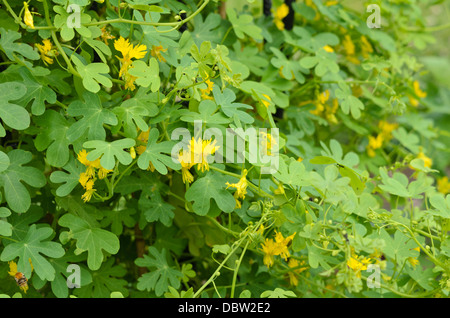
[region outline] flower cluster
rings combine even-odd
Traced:
[[[79,182],[85,190],[85,193],[81,196],[85,203],[86,202],[90,201],[93,195],[97,191],[94,188],[94,184],[97,179],[102,179],[106,178],[107,174],[113,171],[103,168],[100,163],[100,157],[93,161],[88,160],[87,157],[88,153],[83,149],[78,153],[77,159],[81,163],[86,167],[86,171],[81,173],[79,177]]]
[[[279,256],[287,261],[290,256],[290,253],[288,248],[296,233],[284,238],[281,232],[275,231],[275,239],[266,238],[262,246],[262,250],[264,253],[263,263],[268,267],[273,266],[274,262],[274,256]]]
[[[216,140],[212,141],[211,139],[207,140],[203,140],[199,137],[196,141],[194,137],[193,137],[190,142],[188,150],[181,150],[178,156],[178,161],[180,162],[182,169],[182,178],[184,183],[190,183],[194,180],[192,175],[189,170],[191,168],[197,163],[197,169],[203,172],[209,169],[208,157],[216,152],[219,148],[219,146],[216,146]]]
[[[383,145],[383,143],[388,142],[392,137],[392,131],[393,131],[398,127],[398,123],[390,123],[386,121],[382,120],[378,122],[378,129],[379,127],[380,131],[377,135],[378,136],[368,136],[369,142],[366,148],[367,148],[367,152],[370,157],[375,157],[375,150],[381,148]]]
[[[239,182],[230,184],[231,183],[227,182],[226,181],[227,189],[230,187],[236,188],[236,190],[234,194],[234,197],[236,201],[236,208],[241,208],[241,203],[238,199],[245,199],[245,195],[247,192],[248,180],[247,182],[246,176],[248,172],[247,169],[243,169],[243,174]]]
[[[146,56],[147,50],[146,45],[140,44],[134,46],[130,44],[128,39],[123,39],[125,38],[121,37],[113,43],[116,50],[122,53],[122,58],[117,57],[121,63],[121,67],[119,73],[119,77],[123,78],[125,82],[125,89],[135,90],[134,82],[137,78],[129,74],[129,69],[133,68],[132,63],[132,59],[141,59]]]
[[[337,119],[335,115],[339,107],[338,101],[335,97],[332,101],[331,105],[327,103],[330,97],[330,93],[329,90],[325,90],[325,91],[317,95],[316,99],[313,101],[308,101],[301,103],[304,104],[312,103],[317,107],[309,112],[312,114],[321,117],[325,118],[329,123],[337,124]]]

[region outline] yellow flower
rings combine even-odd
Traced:
[[[275,249],[276,253],[276,255],[279,255],[286,260],[290,255],[288,248],[288,246],[292,240],[296,233],[296,232],[288,237],[284,238],[281,232],[276,231],[275,238],[276,245],[277,245]]]
[[[246,178],[247,173],[247,169],[243,169],[243,174],[238,183],[235,183],[231,184],[228,182],[226,182],[227,188],[231,187],[236,188],[236,190],[234,194],[234,196],[236,203],[236,208],[240,208],[241,206],[241,202],[237,199],[245,199],[245,194],[248,192],[246,191],[248,184],[248,182]]]
[[[100,158],[97,159],[93,161],[89,161],[87,158],[88,153],[87,153],[85,149],[82,149],[78,154],[77,158],[81,163],[87,167],[86,172],[86,174],[90,177],[94,177],[95,175],[95,169],[97,169],[101,167],[100,162]]]
[[[326,52],[333,53],[334,51],[334,50],[331,46],[327,45],[326,44],[323,48]]]
[[[330,0],[326,2],[325,5],[326,6],[332,6],[338,4],[338,1],[336,0]]]
[[[419,262],[417,258],[418,257],[409,257],[408,260],[410,264],[414,267],[418,264],[419,264]],[[411,249],[414,250],[415,250],[419,252],[420,254],[420,248],[418,245],[418,247]]]
[[[112,35],[111,35],[109,31],[106,30],[106,26],[105,25],[102,29],[101,27],[101,33],[102,31],[101,37],[104,42],[104,43],[108,45],[108,41],[109,39],[113,39],[116,37]]]
[[[379,134],[378,133],[377,137],[369,136],[369,142],[367,146],[367,151],[369,156],[371,157],[375,157],[375,150],[381,148],[383,143],[383,135]]]
[[[450,184],[449,180],[447,176],[444,176],[444,177],[437,179],[437,190],[441,193],[445,195],[449,193],[450,193]]]
[[[136,157],[136,151],[134,147],[134,146],[130,148],[130,155],[132,158],[133,159],[137,158]]]
[[[214,83],[208,79],[205,82],[205,83],[207,86],[207,88],[205,89],[200,89],[202,99],[206,99],[213,100],[213,97],[208,95],[212,92],[214,85]]]
[[[96,192],[96,190],[94,189],[89,189],[91,190],[86,190],[86,192],[82,195],[81,199],[82,198],[84,202],[86,202],[90,201],[94,192]]]
[[[370,258],[362,257],[355,254],[352,254],[352,258],[351,256],[347,261],[347,266],[356,272],[357,277],[361,277],[361,271],[363,270],[367,270],[367,265],[370,264],[371,260]]]
[[[345,35],[344,39],[342,43],[343,43],[344,49],[346,53],[346,55],[354,55],[355,53],[355,46],[349,34]]]
[[[211,139],[207,140],[203,140],[199,137],[196,141],[193,136],[190,145],[191,159],[195,159],[190,163],[197,163],[197,169],[203,172],[206,170],[209,170],[208,157],[213,154],[219,149],[219,146],[215,146],[217,141],[215,139],[212,143]]]
[[[392,131],[393,131],[398,128],[398,124],[396,123],[390,123],[386,121],[382,120],[378,122],[378,127],[381,131],[380,134],[382,135],[384,140],[387,141],[391,139],[392,137]]]
[[[262,96],[266,99],[261,99],[262,102],[265,107],[268,108],[270,104],[271,100],[270,96],[266,95],[267,94],[262,94]]]
[[[303,259],[300,263],[297,259],[290,258],[288,262],[288,267],[294,269],[288,272],[288,274],[289,280],[291,285],[296,286],[298,285],[298,279],[296,274],[299,274],[308,269],[306,268],[308,267],[299,267],[306,264],[306,263]]]
[[[270,156],[273,148],[273,146],[277,144],[276,140],[274,139],[270,133],[266,133],[262,131],[260,133],[262,139],[261,144],[262,148],[264,149],[266,153],[265,154]]]
[[[433,162],[431,158],[427,157],[423,152],[421,149],[418,155],[417,154],[417,159],[422,159],[424,163],[424,167],[426,167],[431,168]]]
[[[161,62],[166,62],[165,58],[162,56],[161,52],[166,52],[167,50],[168,49],[164,49],[162,45],[158,45],[160,46],[152,46],[151,53],[151,55],[155,57]]]
[[[85,187],[86,191],[88,191],[92,190],[94,185],[94,180],[92,179],[90,179],[86,182]]]
[[[25,2],[23,2],[24,8],[24,22],[25,24],[33,29],[35,28],[34,25],[33,17],[30,11],[27,3]]]
[[[182,177],[183,183],[192,183],[194,179],[192,174],[191,174],[189,170],[192,166],[193,164],[193,160],[191,160],[191,158],[190,151],[181,151],[178,156],[178,161],[180,162],[182,169]]]
[[[134,82],[137,77],[131,76],[128,72],[131,67],[132,69],[132,59],[139,59],[143,58],[146,54],[147,47],[143,44],[139,44],[135,46],[129,43],[129,40],[121,37],[113,43],[116,50],[122,53],[122,58],[116,56],[121,63],[121,67],[119,72],[119,76],[123,78],[126,82],[125,87],[126,89],[135,90]]]
[[[100,165],[98,172],[98,175],[99,179],[103,179],[106,178],[106,177],[108,173],[113,171],[114,170],[109,170],[104,168]]]
[[[274,259],[276,246],[275,242],[271,239],[266,238],[264,244],[260,244],[262,245],[262,250],[264,253],[263,262],[267,267],[271,267],[274,263]]]
[[[284,31],[284,24],[282,20],[289,14],[289,8],[284,2],[282,5],[277,8],[275,13],[274,22],[277,28],[282,31],[283,29]]]
[[[44,44],[36,44],[36,46],[40,52],[40,56],[43,61],[45,65],[52,64],[53,64],[53,57],[58,54],[58,52],[52,44],[50,40],[49,39],[45,39],[41,42]]]
[[[420,84],[416,79],[413,83],[414,93],[415,93],[417,97],[421,98],[425,98],[427,95],[428,94],[420,89]]]
[[[84,187],[82,188],[86,188],[86,185],[89,180],[90,180],[90,176],[88,175],[84,172],[83,172],[81,173],[80,174],[79,179],[79,183]]]
[[[369,41],[367,39],[363,34],[360,39],[361,39],[361,48],[362,54],[364,58],[368,58],[369,57],[369,53],[373,53],[373,48]]]

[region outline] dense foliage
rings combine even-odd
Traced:
[[[448,178],[450,142],[450,65],[448,57],[448,2],[432,0],[340,1],[324,0],[272,1],[79,0],[0,0],[0,294],[4,297],[390,297],[448,297],[450,290],[450,182]],[[241,132],[254,128],[265,155],[279,160],[276,169],[266,174],[267,162],[251,159],[253,139]],[[240,160],[235,144],[224,138],[229,131],[237,132],[237,140],[247,140]],[[381,18],[380,28],[368,27],[375,11],[365,10],[374,3]],[[179,130],[191,134],[181,148],[174,152],[181,139]],[[216,160],[227,152],[234,160]]]

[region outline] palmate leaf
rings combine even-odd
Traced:
[[[254,119],[250,114],[246,113],[243,109],[253,109],[252,106],[240,103],[234,103],[236,97],[235,93],[231,90],[226,87],[222,93],[219,87],[215,86],[213,89],[213,93],[214,99],[217,105],[221,107],[221,109],[226,116],[230,118],[238,118],[242,122],[248,124],[253,123]]]
[[[52,104],[56,102],[57,98],[56,93],[50,88],[43,84],[42,80],[35,78],[27,68],[21,67],[19,71],[23,79],[23,85],[24,83],[27,89],[26,94],[17,102],[25,106],[31,101],[33,101],[31,105],[31,111],[33,115],[39,116],[43,114],[45,110],[45,102]]]
[[[253,23],[253,17],[249,15],[245,14],[241,14],[237,15],[235,9],[228,7],[227,6],[226,13],[229,20],[232,24],[237,37],[244,40],[246,33],[250,37],[256,40],[263,40],[262,32],[261,28],[260,28]]]
[[[144,255],[144,257],[136,259],[135,264],[140,267],[146,267],[150,269],[150,272],[143,275],[138,279],[137,289],[142,290],[155,291],[156,296],[160,296],[169,289],[169,285],[177,289],[179,288],[181,280],[183,277],[183,273],[169,265],[166,258],[166,250],[164,247],[161,252],[151,245],[148,250],[148,255]]]
[[[160,221],[163,224],[168,227],[172,225],[172,220],[175,215],[174,213],[175,207],[172,205],[163,201],[159,193],[156,193],[149,198],[143,197],[139,200],[139,208],[144,214],[147,221],[148,222]]]
[[[10,161],[8,168],[0,173],[0,187],[4,188],[6,203],[7,201],[9,207],[14,211],[19,213],[23,213],[27,211],[31,204],[31,197],[26,187],[21,183],[24,182],[33,187],[40,188],[46,184],[46,180],[42,171],[34,167],[22,166],[31,161],[33,156],[31,152],[18,149],[16,149],[9,152],[7,155]]]
[[[87,131],[87,136],[89,140],[104,140],[106,137],[106,132],[102,124],[117,125],[118,121],[114,113],[111,111],[102,107],[101,101],[98,95],[86,92],[83,95],[83,101],[77,100],[71,103],[70,104],[67,110],[68,115],[75,117],[81,116],[84,118],[79,119],[74,123],[71,126],[67,131],[67,137],[71,143],[84,135],[83,134]]]
[[[220,174],[211,171],[204,176],[196,180],[186,192],[185,197],[188,201],[193,201],[193,208],[195,213],[202,216],[207,215],[211,206],[211,199],[214,199],[218,207],[224,212],[231,212],[235,209],[236,202],[233,196],[226,188],[226,183],[228,178]]]
[[[74,255],[74,246],[71,249],[67,251],[63,257],[55,259],[50,259],[48,260],[55,270],[55,279],[51,283],[51,287],[52,291],[56,297],[61,298],[67,298],[69,294],[69,290],[67,282],[67,279],[71,273],[67,271],[69,264],[75,264],[80,266],[80,287],[86,286],[92,282],[92,276],[90,272],[84,264],[81,264],[86,258],[84,254],[78,255]]]
[[[213,124],[224,124],[228,123],[232,120],[225,117],[220,113],[216,113],[217,106],[214,101],[210,100],[204,100],[199,103],[198,112],[194,112],[186,109],[181,110],[180,112],[182,115],[181,120],[187,122],[201,121],[202,123]]]
[[[34,117],[34,122],[41,128],[41,132],[37,134],[34,143],[37,150],[42,152],[47,148],[46,159],[50,165],[56,167],[62,167],[69,161],[69,147],[70,143],[67,138],[66,133],[70,125],[63,115],[49,108],[42,116]]]
[[[106,169],[111,170],[114,168],[116,162],[115,157],[122,165],[129,165],[132,161],[131,154],[123,149],[130,148],[135,145],[135,140],[128,138],[123,138],[125,139],[116,140],[112,142],[108,142],[100,140],[91,140],[84,143],[83,147],[88,149],[91,148],[95,148],[90,152],[87,157],[88,160],[93,161],[101,157],[100,162],[101,166]]]
[[[145,170],[149,168],[150,162],[159,173],[164,175],[168,173],[167,167],[177,170],[181,168],[180,164],[174,161],[170,155],[172,150],[175,143],[171,141],[165,141],[158,143],[157,142],[159,135],[159,130],[153,127],[150,131],[145,151],[139,156],[137,163],[140,169]]]
[[[138,78],[135,81],[137,85],[145,87],[150,87],[151,91],[154,92],[158,91],[161,83],[159,75],[159,65],[156,59],[152,57],[150,60],[148,65],[144,62],[139,60],[132,63],[133,67],[129,69],[129,74]]]
[[[108,65],[104,63],[91,63],[86,65],[82,62],[74,55],[72,55],[72,59],[77,68],[77,70],[82,78],[82,81],[84,88],[93,93],[97,93],[101,88],[99,83],[108,88],[112,88],[112,81],[106,76],[103,74],[108,74],[110,69]]]
[[[63,168],[67,172],[61,171],[54,171],[50,176],[50,181],[54,183],[64,183],[56,189],[56,196],[63,197],[69,195],[75,187],[79,184],[79,180],[80,174],[86,170],[86,167],[82,165],[79,161],[72,157],[69,161]]]
[[[10,82],[6,83],[0,83],[0,91],[2,94],[0,101],[0,118],[2,119],[3,123],[12,128],[18,130],[23,130],[29,127],[30,123],[30,117],[27,111],[22,107],[18,105],[8,102],[10,101],[19,99],[25,95],[27,90],[25,86],[18,82]],[[6,134],[4,127],[0,125],[0,137],[4,137]]]
[[[71,213],[66,213],[59,219],[58,224],[63,227],[66,227],[70,229],[69,236],[76,240],[76,245],[79,250],[87,251],[87,263],[90,270],[99,270],[104,258],[103,254],[103,250],[111,254],[115,254],[119,251],[120,243],[116,235],[106,230],[102,229],[98,223],[93,221],[89,222],[82,218]]]
[[[152,117],[158,114],[158,107],[155,105],[158,101],[157,93],[153,93],[147,94],[148,89],[141,87],[137,92],[135,96],[124,101],[121,105],[114,108],[113,111],[117,116],[119,121],[118,125],[113,129],[118,131],[122,126],[126,137],[135,138],[138,133],[138,128],[142,131],[147,131],[149,127],[144,117]]]
[[[8,223],[6,220],[2,220],[1,218],[5,218],[11,215],[11,211],[8,208],[4,207],[0,207],[0,235],[5,236],[11,236],[12,234],[12,224]]]
[[[21,241],[12,243],[6,246],[0,257],[0,261],[8,261],[13,260],[18,256],[18,270],[24,273],[26,277],[31,277],[32,269],[31,270],[30,260],[33,266],[34,272],[43,280],[53,281],[55,277],[55,270],[53,267],[43,255],[53,258],[58,258],[63,256],[65,252],[60,243],[49,241],[48,239],[53,233],[53,229],[48,226],[37,228],[36,224],[32,224],[29,228],[26,236]]]
[[[127,273],[126,269],[122,266],[115,264],[115,259],[110,256],[95,273],[95,275],[92,275],[92,282],[84,288],[76,289],[74,292],[75,295],[80,298],[109,298],[112,291],[116,291],[120,292],[126,297],[128,296],[127,281],[124,279],[122,279]]]
[[[307,73],[308,71],[301,66],[299,62],[294,60],[289,60],[281,51],[276,48],[271,47],[271,51],[276,55],[271,59],[271,64],[279,69],[284,78],[291,80],[295,79],[298,83],[302,84],[305,82],[305,78],[302,73]]]
[[[33,47],[28,44],[22,43],[16,43],[14,42],[22,37],[21,33],[11,30],[7,30],[3,28],[0,28],[0,48],[6,55],[11,61],[15,61],[14,55],[17,53],[28,59],[35,60],[39,60],[39,54],[33,50]]]

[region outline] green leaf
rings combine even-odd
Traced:
[[[213,94],[214,98],[216,104],[221,107],[221,109],[226,116],[230,118],[238,118],[242,123],[250,124],[254,122],[254,118],[249,114],[240,108],[249,109],[253,109],[252,106],[241,103],[234,103],[236,96],[234,92],[226,87],[222,93],[218,86],[214,86],[213,90]]]
[[[156,59],[151,57],[148,65],[144,62],[140,60],[134,61],[131,68],[128,71],[130,75],[137,77],[135,81],[138,85],[145,87],[150,87],[151,91],[155,92],[159,90],[161,83],[159,75],[159,65]]]
[[[388,234],[385,229],[381,229],[379,237],[385,241],[385,245],[383,251],[388,258],[390,258],[399,264],[403,264],[406,259],[410,257],[417,257],[420,253],[413,248],[417,248],[417,244],[410,238],[402,233],[398,229],[395,233],[393,237]]]
[[[351,113],[352,117],[356,119],[359,119],[361,115],[361,110],[364,110],[364,105],[357,97],[353,96],[350,87],[346,84],[342,82],[339,82],[340,89],[335,90],[336,97],[339,99],[339,103],[342,110],[345,114]]]
[[[5,153],[2,151],[0,151],[0,172],[2,172],[6,170],[10,164],[10,160],[6,153]]]
[[[81,164],[78,160],[72,157],[69,162],[62,168],[69,173],[62,171],[54,171],[50,176],[50,181],[54,183],[65,183],[59,187],[56,191],[56,196],[63,197],[69,195],[75,187],[79,184],[79,180],[80,174],[86,170],[85,166]]]
[[[164,175],[168,173],[167,167],[177,170],[181,167],[179,163],[174,162],[171,156],[165,154],[171,154],[171,152],[175,143],[171,141],[165,141],[157,143],[159,136],[159,130],[153,127],[150,131],[147,145],[145,150],[139,157],[137,163],[140,169],[145,170],[149,168],[150,162],[159,173]]]
[[[380,189],[392,194],[397,195],[401,197],[411,197],[411,195],[407,188],[408,184],[408,179],[403,173],[396,172],[390,177],[388,176],[387,171],[385,167],[380,167],[379,170],[381,178],[383,184],[379,185]]]
[[[130,148],[136,144],[135,140],[128,138],[123,138],[125,139],[116,140],[112,142],[108,142],[100,140],[94,140],[86,141],[83,145],[84,148],[95,148],[90,152],[87,157],[88,160],[93,161],[101,157],[100,162],[102,167],[108,170],[112,170],[114,167],[116,162],[115,157],[122,165],[129,165],[133,160],[129,152],[123,150],[126,148]]]
[[[11,213],[9,209],[5,207],[0,207],[0,235],[5,236],[11,236],[12,234],[12,224],[8,223],[6,220],[2,220],[1,218],[5,218],[11,215]]]
[[[279,169],[274,175],[274,177],[283,183],[287,185],[298,186],[303,186],[310,185],[309,178],[309,174],[306,170],[304,164],[292,158],[291,158],[286,162],[280,159],[279,165]]]
[[[93,93],[97,93],[100,89],[99,83],[108,88],[112,88],[112,81],[106,76],[103,74],[108,74],[110,69],[108,65],[104,63],[92,63],[85,65],[74,55],[72,55],[72,59],[77,68],[78,72],[82,78],[82,81],[84,88]]]
[[[47,240],[54,233],[53,229],[48,226],[37,228],[35,223],[29,227],[27,234],[24,239],[19,242],[15,242],[10,244],[5,247],[0,257],[0,261],[7,261],[14,260],[17,256],[19,259],[17,263],[19,271],[24,273],[26,277],[31,277],[32,269],[31,270],[30,260],[34,268],[35,273],[43,280],[53,281],[55,277],[55,270],[45,257],[57,258],[61,257],[66,253],[62,247],[61,244]]]
[[[432,213],[434,214],[448,219],[450,218],[450,195],[447,195],[444,199],[444,196],[440,194],[436,194],[431,196],[430,197],[430,202],[433,207],[437,209],[437,211]]]
[[[67,12],[66,9],[61,6],[54,6],[53,9],[56,13],[54,20],[54,24],[60,31],[61,38],[65,41],[69,41],[73,39],[75,35],[74,29],[81,35],[86,38],[90,38],[92,34],[90,30],[83,25],[91,21],[91,17],[86,13],[80,12],[80,26],[78,27],[75,26],[71,28],[67,22],[73,18],[72,13]]]
[[[70,143],[66,135],[67,131],[71,124],[66,120],[64,116],[57,112],[49,108],[42,116],[34,117],[34,121],[41,129],[34,140],[34,143],[37,150],[42,152],[47,148],[46,159],[50,165],[56,167],[62,167],[69,161],[69,149]]]
[[[0,30],[0,48],[6,55],[11,61],[15,61],[15,53],[18,53],[24,57],[31,60],[37,60],[40,58],[38,52],[34,51],[32,46],[28,44],[24,43],[13,43],[22,37],[21,33],[10,30],[7,30],[1,27]]]
[[[115,263],[115,258],[109,257],[102,265],[92,276],[92,282],[83,288],[75,289],[74,294],[81,298],[110,298],[113,291],[120,293],[125,297],[128,297],[127,281],[123,277],[127,274],[127,270],[122,266]]]
[[[195,181],[186,192],[185,197],[188,201],[194,201],[193,208],[195,213],[202,216],[208,214],[211,206],[211,199],[214,199],[218,207],[224,212],[231,212],[235,209],[236,202],[233,196],[226,188],[227,177],[212,171]]]
[[[81,250],[86,251],[88,255],[87,262],[89,269],[94,270],[98,270],[100,267],[104,259],[103,250],[111,254],[115,254],[119,251],[120,243],[116,235],[101,228],[99,224],[95,222],[89,222],[71,213],[67,213],[59,218],[58,223],[60,226],[69,228],[71,237],[75,240],[77,248]]]
[[[129,228],[133,227],[136,222],[133,216],[137,210],[131,208],[121,209],[112,209],[104,210],[104,217],[100,223],[103,229],[107,227],[107,226],[111,225],[111,231],[116,235],[120,236],[123,232],[124,225]]]
[[[178,290],[182,277],[183,279],[183,274],[178,270],[169,265],[166,258],[166,249],[163,248],[160,253],[154,246],[150,246],[148,250],[148,255],[144,255],[144,257],[135,260],[135,264],[140,267],[146,267],[150,269],[150,272],[141,276],[138,280],[137,289],[142,290],[155,291],[156,296],[160,296],[169,289],[169,286],[173,287]]]
[[[281,73],[285,79],[291,80],[295,79],[298,83],[302,84],[305,82],[305,78],[301,72],[307,73],[308,71],[303,68],[298,61],[290,60],[279,50],[277,48],[271,47],[271,50],[275,55],[271,60],[272,65],[279,69]]]
[[[204,100],[199,103],[198,112],[195,112],[187,110],[181,110],[180,113],[182,114],[181,119],[182,121],[194,123],[192,122],[196,121],[202,121],[202,123],[213,124],[222,124],[229,123],[231,120],[225,117],[220,113],[216,113],[217,106],[215,102],[211,100]]]
[[[226,7],[226,13],[228,18],[232,25],[237,37],[244,40],[246,33],[250,37],[256,40],[262,40],[263,38],[262,33],[262,29],[257,26],[253,23],[253,17],[249,15],[245,14],[240,14],[237,16],[235,9],[230,7]]]
[[[148,131],[149,127],[144,117],[152,117],[158,114],[158,108],[156,104],[158,100],[155,94],[147,94],[145,88],[140,88],[137,92],[135,96],[124,101],[121,105],[114,108],[113,111],[117,116],[119,120],[119,124],[114,129],[120,129],[123,125],[125,136],[135,139],[138,133],[138,128],[142,131]]]
[[[69,127],[66,135],[70,142],[72,142],[82,137],[85,132],[88,132],[87,137],[91,140],[104,140],[106,137],[105,127],[104,129],[103,124],[117,125],[118,121],[114,113],[111,111],[102,107],[101,101],[98,95],[87,92],[83,94],[84,101],[78,100],[71,102],[67,110],[68,115],[75,117],[82,116],[83,118],[79,119]]]
[[[23,151],[25,150],[16,149],[11,151],[7,154],[10,160],[10,164],[7,169],[0,173],[0,187],[4,188],[5,197],[9,207],[14,211],[19,213],[23,213],[27,211],[31,204],[31,197],[26,187],[22,183],[22,181],[31,186],[37,188],[43,187],[46,183],[45,177],[42,171],[34,167],[22,166],[31,161],[33,156],[31,152]]]
[[[263,298],[282,298],[297,297],[295,293],[293,291],[281,289],[283,288],[277,288],[274,289],[276,290],[267,290],[261,293],[260,297]]]
[[[18,100],[26,94],[27,89],[23,84],[16,82],[9,82],[7,83],[0,83],[0,90],[2,93],[2,97],[0,100],[0,118],[2,119],[3,123],[12,128],[18,130],[23,130],[29,127],[30,123],[30,117],[28,112],[21,106],[14,104],[8,102],[14,100]],[[6,134],[4,127],[0,125],[0,137],[4,137]]]
[[[166,202],[164,202],[159,194],[155,194],[149,199],[144,197],[139,200],[139,206],[140,210],[144,213],[147,222],[152,222],[159,221],[163,224],[168,227],[172,225],[172,221],[175,215],[173,211],[176,210],[174,206]]]
[[[19,71],[23,79],[23,84],[25,84],[27,90],[26,94],[17,102],[25,106],[31,101],[33,100],[33,103],[31,105],[31,111],[33,115],[39,116],[43,114],[45,110],[45,102],[52,104],[56,103],[57,98],[56,93],[50,88],[45,85],[42,81],[35,78],[27,68],[21,67]]]

